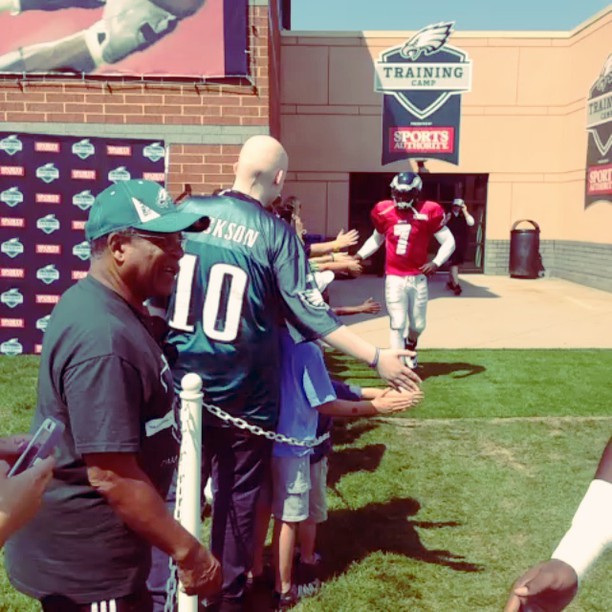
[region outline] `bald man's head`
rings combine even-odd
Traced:
[[[234,189],[252,196],[259,200],[264,206],[268,206],[281,192],[288,165],[288,156],[280,142],[270,136],[258,135],[247,140],[241,150],[238,161],[235,165],[235,176]]]

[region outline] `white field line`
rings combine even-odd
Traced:
[[[381,422],[407,428],[411,427],[431,425],[445,425],[461,423],[476,422],[476,421],[489,424],[500,424],[520,422],[565,423],[595,421],[597,422],[608,421],[612,422],[612,415],[608,416],[573,416],[556,416],[508,417],[504,418],[500,417],[480,417],[446,418],[436,419],[438,418],[416,419],[378,416],[369,420],[376,422]]]

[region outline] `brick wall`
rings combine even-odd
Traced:
[[[612,269],[609,264],[612,259],[612,244],[591,243],[585,242],[561,240],[546,240],[540,242],[540,251],[543,267],[542,276],[549,276],[561,278],[598,289],[612,292]],[[509,275],[510,240],[487,240],[485,246],[485,259],[484,270],[485,274]]]
[[[93,136],[122,136],[128,138],[147,138],[164,140],[169,145],[170,159],[168,186],[173,195],[179,195],[186,182],[191,185],[194,193],[205,193],[231,183],[233,176],[232,166],[241,145],[250,135],[270,133],[269,25],[267,0],[249,0],[249,36],[250,80],[222,79],[204,83],[183,83],[168,81],[145,82],[125,79],[114,80],[47,77],[22,79],[0,77],[0,119],[2,131]]]

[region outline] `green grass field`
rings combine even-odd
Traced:
[[[420,353],[426,398],[420,407],[400,417],[355,420],[336,424],[328,485],[329,518],[319,531],[319,549],[324,557],[325,584],[319,595],[298,605],[297,611],[415,611],[448,612],[501,611],[511,582],[530,565],[548,557],[565,530],[593,474],[602,450],[612,432],[612,350],[425,350]],[[4,434],[26,430],[34,404],[37,359],[33,357],[0,358],[0,412]],[[570,610],[586,612],[611,612],[612,586],[610,575],[612,555],[609,551],[591,570]],[[334,375],[365,386],[381,386],[370,370],[338,354],[329,353],[328,364]],[[36,611],[34,603],[14,592],[0,572],[0,611]]]

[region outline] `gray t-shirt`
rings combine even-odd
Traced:
[[[170,370],[160,347],[149,331],[146,318],[136,312],[117,294],[89,276],[65,292],[52,314],[43,342],[38,387],[38,402],[32,426],[33,432],[48,415],[65,423],[65,433],[58,450],[57,468],[38,515],[5,544],[6,565],[11,583],[19,590],[38,599],[50,594],[66,595],[80,604],[124,596],[141,589],[145,583],[150,564],[150,545],[125,525],[103,497],[89,485],[82,455],[90,453],[136,453],[140,464],[160,493],[164,496],[177,463],[180,435]]]

